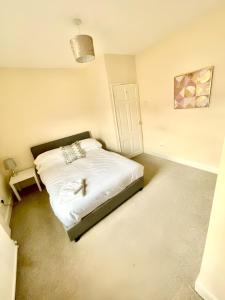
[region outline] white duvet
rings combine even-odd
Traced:
[[[70,164],[66,165],[62,157],[53,155],[51,156],[40,164],[36,164],[37,169],[42,181],[45,185],[50,196],[50,203],[55,214],[64,225],[68,229],[78,222],[85,216],[91,212],[107,200],[119,193],[130,184],[134,181],[143,176],[143,166],[118,154],[101,149],[96,149],[87,152],[86,157],[77,160]],[[86,179],[86,193],[84,197],[81,193],[67,199],[60,197],[61,188],[70,182],[82,179]]]

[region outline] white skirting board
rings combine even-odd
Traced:
[[[181,164],[191,167],[195,168],[212,173],[217,174],[218,174],[218,168],[217,168],[210,166],[202,164],[192,161],[187,160],[177,157],[175,157],[168,155],[163,154],[150,151],[151,152],[144,152],[147,154],[158,157],[164,159],[168,160]]]
[[[12,206],[7,206],[6,211],[5,217],[5,221],[9,226],[11,217],[12,211]]]
[[[207,289],[200,281],[198,277],[195,283],[195,289],[198,294],[205,300],[220,300],[207,290]]]

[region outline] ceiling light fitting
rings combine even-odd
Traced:
[[[81,25],[82,21],[79,19],[74,19],[74,22],[78,29],[79,34],[70,40],[70,44],[76,61],[79,63],[84,63],[89,62],[95,59],[95,55],[94,51],[93,40],[91,36],[87,35],[80,34],[79,26]]]

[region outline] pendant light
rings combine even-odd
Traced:
[[[79,34],[70,40],[70,44],[75,58],[78,63],[84,63],[89,62],[95,59],[95,55],[94,50],[93,41],[92,37],[88,35]],[[78,29],[82,22],[80,19],[75,19],[74,22]]]

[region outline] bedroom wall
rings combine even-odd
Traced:
[[[105,54],[104,56],[105,60],[105,64],[108,80],[110,84],[120,83],[122,84],[131,83],[135,83],[137,82],[136,73],[135,56],[133,55],[127,55],[109,54]]]
[[[224,240],[225,232],[225,187],[224,183],[225,181],[225,144],[224,142],[223,152],[220,165],[216,186],[213,203],[209,225],[204,253],[201,268],[200,273],[196,282],[196,289],[199,294],[205,299],[214,299],[220,300],[225,299],[225,287],[224,283],[225,273],[225,244]]]
[[[136,73],[135,56],[133,55],[106,54],[105,54],[104,57],[104,62],[107,79],[108,91],[110,95],[110,103],[111,101],[110,113],[111,125],[113,129],[114,135],[113,137],[116,142],[115,144],[114,142],[114,148],[116,151],[120,151],[119,138],[115,130],[117,127],[115,115],[115,110],[113,106],[112,91],[111,89],[113,84],[120,84],[135,83],[137,82]]]
[[[0,156],[0,165],[2,160],[8,157],[13,157],[17,161],[19,170],[32,165],[32,157],[29,150],[30,146],[59,138],[83,131],[90,130],[93,135],[106,141],[108,147],[113,149],[114,145],[112,124],[109,117],[110,101],[107,80],[104,63],[104,57],[98,59],[93,63],[84,68],[76,69],[0,69],[0,97],[1,101],[0,118],[0,135],[1,139]]]
[[[8,234],[10,234],[9,223],[11,215],[11,210],[12,210],[11,206],[5,206],[2,204],[0,204],[0,226],[1,224]],[[4,200],[5,203],[8,204],[11,202],[11,195],[9,189],[9,188],[3,174],[0,171],[0,200]]]
[[[168,39],[164,40],[136,56],[136,63],[137,75],[140,93],[143,125],[144,147],[146,153],[152,153],[190,164],[208,169],[215,172],[218,168],[224,135],[225,121],[225,90],[224,86],[225,72],[225,6],[219,10],[211,13],[195,22],[172,35]],[[196,70],[211,65],[215,66],[210,107],[202,109],[194,109],[174,110],[173,84],[174,76],[182,73]]]
[[[91,112],[96,114],[94,118],[97,123],[97,134],[106,144],[108,149],[117,151],[117,145],[116,134],[114,125],[114,121],[112,109],[112,105],[110,96],[110,92],[108,82],[108,76],[106,71],[104,55],[98,59],[97,65],[92,63],[88,68],[85,69],[85,77],[88,82],[88,89],[89,97],[94,105],[94,110]]]

